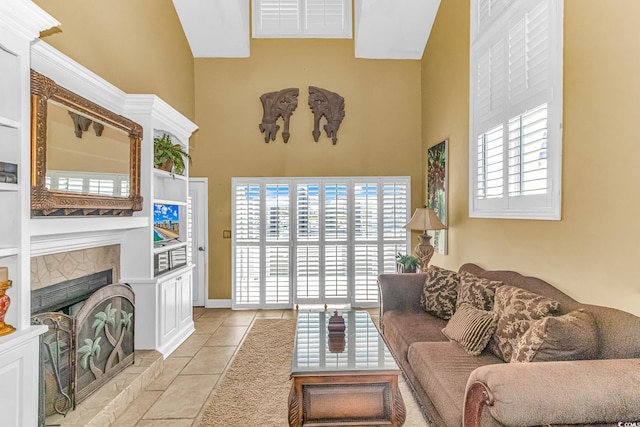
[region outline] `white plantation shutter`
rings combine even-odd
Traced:
[[[106,173],[84,172],[47,170],[46,187],[50,190],[58,190],[89,194],[123,197],[129,197],[129,175]]]
[[[235,249],[233,254],[234,260],[234,303],[241,305],[257,305],[261,303],[261,245],[262,241],[260,229],[261,219],[260,215],[262,194],[259,184],[246,184],[234,186],[234,222],[233,227],[234,231]]]
[[[253,38],[268,37],[282,37],[351,38],[351,1],[347,0],[252,0],[253,10]]]
[[[547,190],[547,164],[546,160],[547,108],[546,104],[515,118],[509,121],[509,197],[524,195],[545,194]]]
[[[361,177],[357,178],[236,178],[232,180],[233,196],[233,237],[234,307],[288,307],[296,303],[349,303],[359,305],[378,304],[377,276],[382,272],[395,272],[395,257],[398,252],[409,252],[409,234],[402,226],[408,221],[410,188],[408,177]]]
[[[408,216],[410,202],[409,197],[409,187],[406,180],[392,181],[382,180],[382,212],[383,230],[384,240],[394,240],[406,238],[406,231],[403,227],[408,221]]]
[[[562,0],[473,0],[471,24],[470,141],[470,217],[548,219],[560,219],[560,193],[562,141],[561,130],[562,104]]]
[[[114,179],[110,179],[90,178],[89,181],[89,194],[96,194],[110,196],[114,196],[115,183]]]

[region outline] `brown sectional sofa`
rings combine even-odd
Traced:
[[[636,423],[640,426],[640,318],[616,309],[579,303],[548,283],[533,277],[527,277],[511,271],[486,271],[474,264],[466,264],[460,267],[459,272],[466,271],[480,277],[503,282],[555,300],[560,303],[557,315],[565,314],[577,309],[582,309],[594,318],[597,331],[597,357],[591,360],[553,361],[522,363],[506,363],[486,349],[478,356],[469,355],[457,342],[449,341],[441,331],[449,322],[427,313],[420,304],[420,297],[427,274],[382,274],[378,280],[381,298],[380,321],[383,336],[409,381],[422,405],[426,416],[435,426],[526,426],[543,425]]]

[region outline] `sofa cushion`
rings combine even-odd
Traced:
[[[442,332],[442,328],[446,326],[447,321],[431,315],[423,311],[417,312],[406,312],[393,310],[385,313],[383,319],[384,335],[389,347],[393,349],[394,355],[398,358],[406,358],[409,346],[415,342],[430,341],[449,341]]]
[[[597,354],[598,339],[595,321],[590,315],[582,310],[577,310],[558,317],[547,317],[534,321],[515,346],[510,362],[531,362],[550,361],[594,359]]]
[[[445,320],[450,319],[455,310],[459,284],[458,276],[456,272],[448,270],[432,265],[429,267],[421,296],[421,305],[425,311],[435,316]]]
[[[455,342],[417,342],[410,346],[408,354],[408,362],[416,377],[420,386],[427,394],[446,425],[451,426],[461,426],[465,389],[466,384],[470,374],[478,367],[503,362],[488,352],[484,352],[477,357],[472,357],[468,354]]]
[[[465,271],[461,271],[459,276],[460,285],[456,305],[456,309],[465,302],[481,310],[489,311],[493,308],[495,292],[496,288],[502,285],[502,282],[485,279]]]
[[[504,285],[496,288],[494,309],[498,315],[498,321],[496,330],[488,345],[489,350],[506,362],[510,362],[513,350],[522,336],[529,328],[532,321],[556,314],[560,304],[552,299],[512,286]]]
[[[479,355],[486,346],[489,340],[495,331],[496,326],[497,316],[495,312],[476,309],[467,303],[462,303],[451,318],[446,326],[442,331],[445,336],[461,345],[464,350],[468,353],[475,356]]]

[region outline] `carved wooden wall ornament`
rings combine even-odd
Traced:
[[[77,138],[82,138],[83,133],[87,131],[93,122],[93,128],[95,132],[96,136],[100,137],[104,129],[104,125],[100,123],[93,121],[87,117],[78,114],[72,111],[68,111],[68,113],[71,117],[74,125],[74,132]]]
[[[265,144],[270,140],[275,141],[280,126],[276,123],[279,117],[282,117],[284,121],[284,127],[282,135],[286,144],[290,138],[289,127],[290,116],[297,107],[299,91],[299,88],[290,88],[274,92],[266,93],[260,96],[264,112],[262,121],[259,126],[260,131],[265,134]]]
[[[322,116],[326,117],[327,122],[324,127],[328,137],[331,137],[334,146],[337,141],[337,132],[345,115],[344,106],[344,98],[338,94],[318,87],[309,86],[309,96],[308,103],[314,115],[314,129],[312,133],[315,142],[318,142],[320,134],[319,125]]]

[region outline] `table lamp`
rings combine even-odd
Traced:
[[[430,242],[431,236],[427,234],[427,230],[438,230],[447,229],[447,226],[441,223],[434,210],[429,208],[417,208],[414,213],[409,222],[403,226],[405,229],[418,230],[422,230],[423,234],[419,235],[419,242],[414,249],[417,257],[420,258],[422,265],[422,271],[425,272],[428,270],[428,264],[435,250]]]

